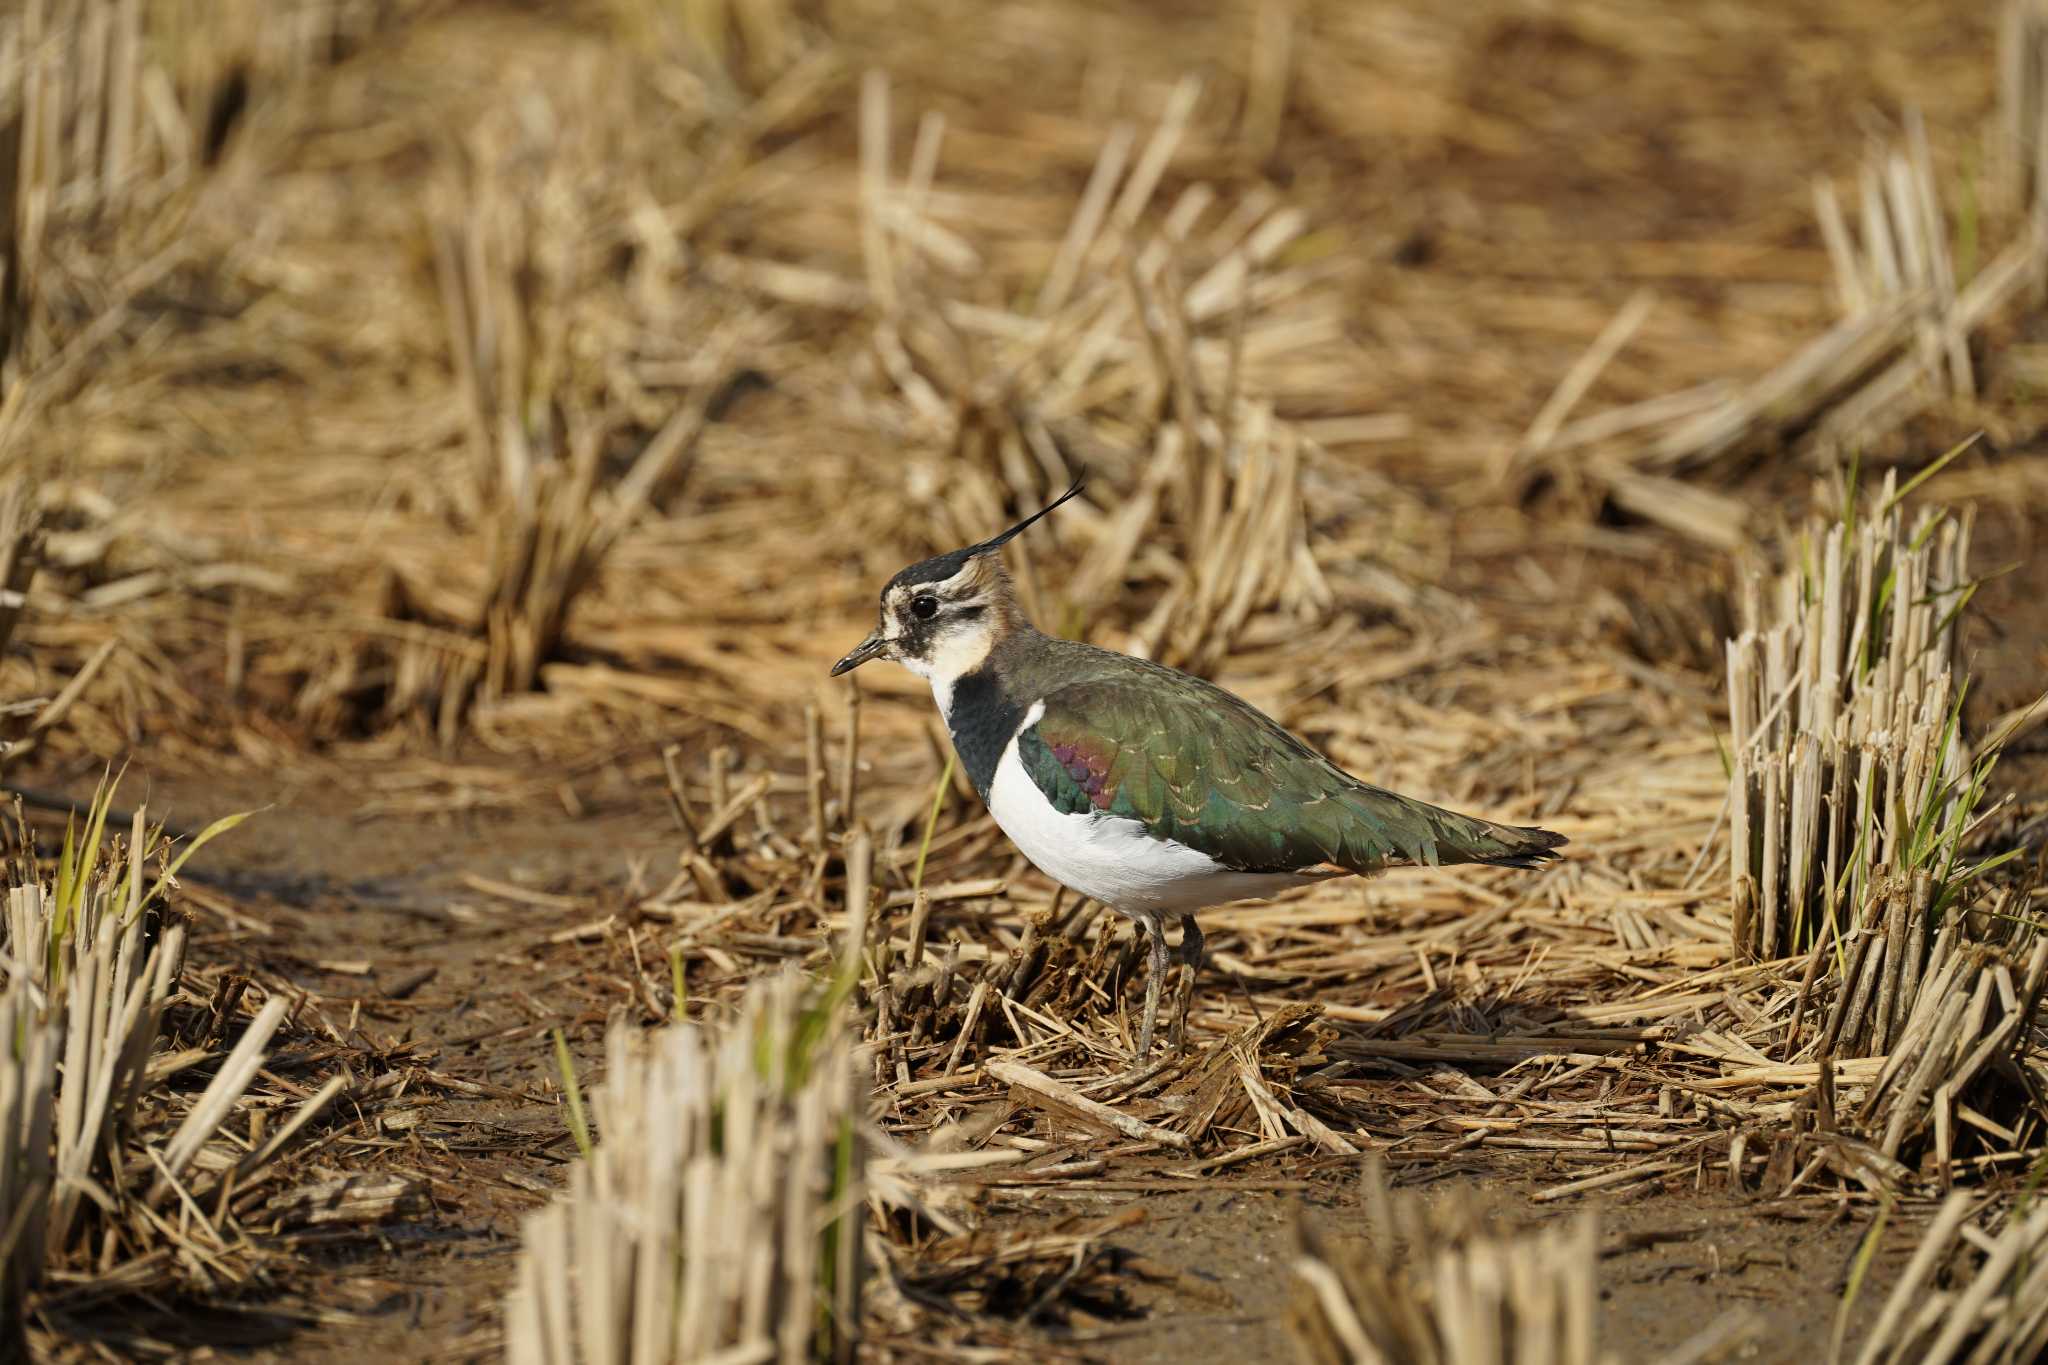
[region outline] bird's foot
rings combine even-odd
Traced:
[[[1195,967],[1184,964],[1176,995],[1175,1008],[1169,1038],[1169,1048],[1176,1053],[1187,1049],[1186,1029],[1195,980]]]
[[[1144,1011],[1135,1058],[1141,1066],[1150,1055],[1155,1037],[1163,980],[1168,967],[1167,951],[1163,935],[1156,921],[1145,921],[1145,927],[1149,935],[1150,968],[1145,991]]]
[[[1171,1047],[1177,1053],[1185,1050],[1187,1018],[1197,977],[1203,958],[1203,935],[1194,913],[1184,913],[1181,917],[1182,934],[1181,951],[1182,973],[1177,991],[1175,1015],[1171,1035]]]

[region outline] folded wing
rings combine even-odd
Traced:
[[[1018,756],[1025,770],[1056,808],[1066,813],[1099,812],[1143,822],[1153,834],[1202,851],[1230,869],[1252,872],[1294,872],[1329,866],[1366,874],[1396,863],[1439,865],[1470,862],[1531,868],[1552,857],[1564,837],[1541,829],[1504,825],[1459,814],[1376,787],[1347,774],[1247,703],[1200,680],[1163,671],[1138,678],[1080,682],[1050,693],[1038,720],[1018,735]]]

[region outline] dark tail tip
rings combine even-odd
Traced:
[[[1535,827],[1504,827],[1503,832],[1522,837],[1523,846],[1506,853],[1475,860],[1486,865],[1533,870],[1562,857],[1553,850],[1570,842],[1566,837],[1555,832]]]

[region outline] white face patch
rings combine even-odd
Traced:
[[[999,630],[992,594],[984,590],[986,570],[972,563],[948,579],[894,587],[886,593],[883,604],[882,637],[894,644],[893,657],[911,672],[930,681],[941,715],[949,713],[953,683],[962,675],[976,670],[987,658]],[[914,601],[928,596],[939,601],[939,612],[930,619],[918,619],[913,610]]]
[[[994,627],[984,618],[957,623],[932,639],[925,656],[920,658],[905,657],[902,661],[906,668],[929,681],[942,718],[949,721],[953,687],[958,678],[977,669],[987,657],[994,643]]]

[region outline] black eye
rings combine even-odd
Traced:
[[[924,593],[913,598],[911,608],[913,615],[922,620],[929,620],[939,612],[939,601],[934,597]]]

